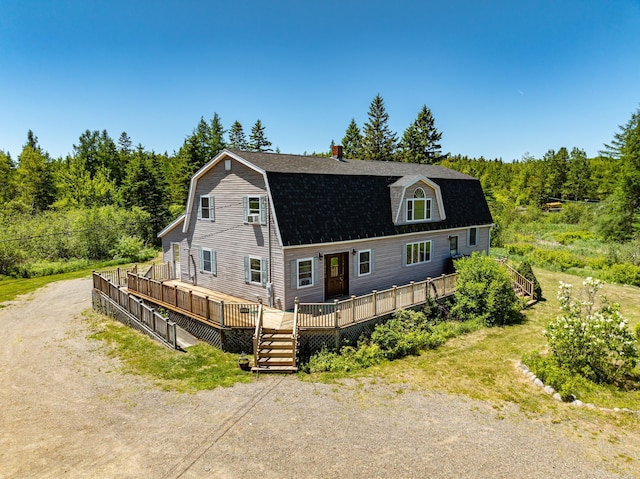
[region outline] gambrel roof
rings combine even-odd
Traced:
[[[423,231],[431,231],[485,225],[491,225],[493,221],[479,181],[472,177],[438,165],[430,165],[362,160],[353,160],[233,150],[224,150],[195,174],[192,179],[186,213],[195,206],[196,182],[219,162],[229,157],[263,174],[283,246],[305,245],[390,236]],[[446,215],[442,221],[415,222],[408,224],[398,224],[394,219],[390,197],[390,186],[406,187],[420,181],[432,185],[438,194]],[[187,214],[184,223],[184,232],[188,229],[189,215]]]

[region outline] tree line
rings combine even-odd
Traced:
[[[104,246],[90,254],[85,250],[70,251],[68,246],[55,251],[42,247],[29,249],[28,245],[34,243],[32,231],[41,230],[39,216],[47,214],[49,224],[55,224],[58,232],[91,230],[89,218],[111,218],[104,224],[138,225],[118,234],[150,244],[157,243],[156,234],[174,218],[183,213],[190,179],[196,171],[225,148],[259,151],[272,151],[272,144],[267,137],[263,123],[258,119],[247,136],[241,122],[235,121],[226,131],[218,114],[214,113],[212,120],[201,119],[177,151],[170,154],[150,151],[140,144],[133,146],[133,141],[125,131],[115,141],[106,130],[82,132],[71,153],[62,158],[51,158],[32,131],[28,131],[26,141],[16,161],[0,149],[0,275],[9,270],[1,265],[14,262],[1,260],[9,245],[22,245],[19,259],[40,258],[53,261],[86,256],[97,259],[114,256],[114,251]],[[607,214],[601,218],[603,236],[618,240],[632,239],[640,230],[640,116],[637,110],[597,157],[589,159],[581,148],[550,150],[541,158],[526,156],[521,161],[505,162],[499,159],[471,158],[442,152],[441,143],[442,134],[435,126],[435,120],[429,108],[423,104],[416,118],[400,136],[389,128],[389,117],[382,98],[378,93],[370,104],[367,120],[360,129],[352,117],[341,141],[345,158],[439,164],[481,179],[495,218],[518,207],[541,207],[553,199],[576,201],[608,201]],[[82,214],[87,215],[80,226],[77,222]]]

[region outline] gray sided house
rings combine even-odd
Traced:
[[[184,282],[252,301],[262,299],[264,303],[285,310],[293,309],[295,297],[306,303],[321,303],[352,295],[359,295],[441,275],[451,267],[451,259],[477,251],[489,251],[492,220],[479,180],[440,166],[341,159],[341,147],[336,147],[333,158],[326,158],[231,150],[224,150],[197,172],[191,180],[186,213],[160,232],[165,261],[170,263],[172,277]]]

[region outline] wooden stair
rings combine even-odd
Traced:
[[[261,373],[264,372],[297,372],[296,359],[296,343],[293,329],[275,329],[262,327],[257,342],[257,350],[254,356],[256,358],[252,371]]]

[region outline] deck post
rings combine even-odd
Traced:
[[[207,294],[205,297],[205,317],[208,319],[210,319],[209,313],[210,314],[209,300],[209,296]]]
[[[220,318],[221,326],[224,327],[225,325],[225,319],[224,314],[225,310],[224,305],[224,300],[221,300],[220,303]]]
[[[443,272],[442,276],[443,290],[443,296],[447,296],[446,278],[445,274]]]
[[[120,269],[121,268],[117,267],[117,284],[120,285]]]
[[[372,292],[373,298],[373,317],[375,318],[377,315],[377,290],[373,290]]]
[[[427,301],[431,296],[430,292],[431,282],[431,277],[427,277],[425,289],[426,289],[425,294],[425,301]]]
[[[397,302],[396,301],[396,297],[397,287],[398,286],[394,285],[392,287],[392,296],[393,302],[392,300],[393,311],[397,310],[396,309]]]
[[[338,299],[334,300],[334,312],[335,328],[338,329],[339,327],[339,316],[338,303]]]
[[[415,304],[415,283],[414,281],[410,281],[411,293],[411,305]]]
[[[177,296],[178,286],[176,285],[174,285],[174,306],[178,306]]]
[[[351,295],[351,321],[354,322],[355,322],[355,301],[356,297],[355,295]]]
[[[193,294],[192,290],[189,290],[189,312],[193,313],[193,309],[192,300]]]

